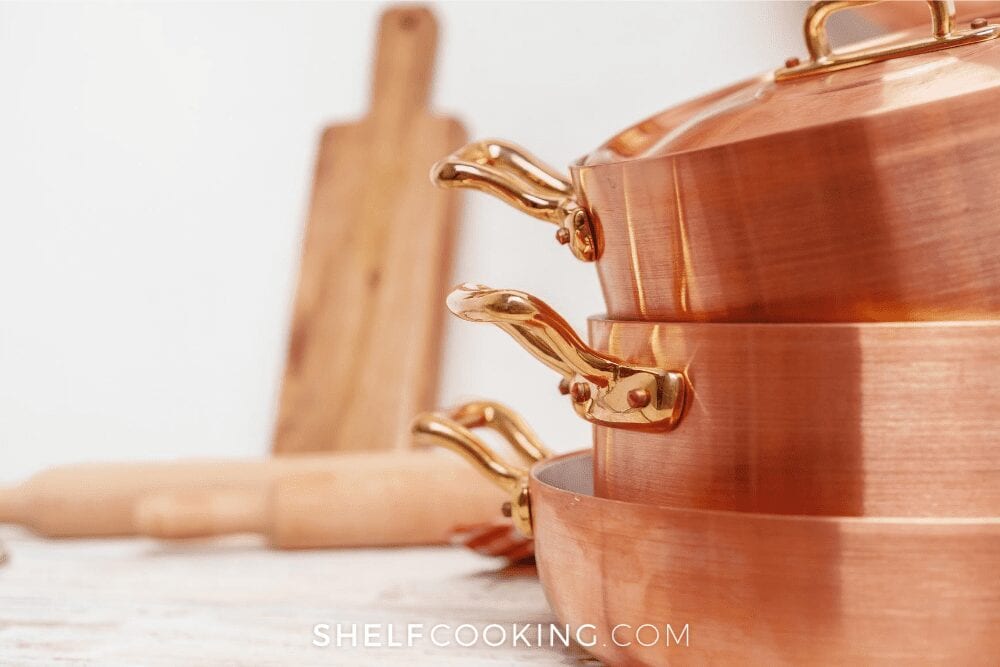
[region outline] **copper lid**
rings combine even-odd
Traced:
[[[785,67],[656,114],[619,133],[595,151],[578,161],[581,167],[655,158],[846,121],[854,118],[899,112],[921,105],[940,104],[943,110],[963,96],[988,91],[1000,102],[1000,40],[996,40],[1000,27],[981,19],[959,26],[948,13],[946,3],[931,3],[933,24],[856,45],[843,53],[831,52],[826,44],[824,18],[845,4],[838,1],[813,4],[806,22],[806,38],[811,57],[800,62],[792,58]]]

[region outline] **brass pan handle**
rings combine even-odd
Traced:
[[[594,261],[601,255],[602,245],[599,230],[589,214],[578,202],[572,184],[547,165],[516,145],[496,140],[485,140],[471,143],[436,163],[431,170],[431,181],[442,187],[476,189],[493,195],[527,214],[558,226],[556,237],[561,244],[568,245],[575,256],[582,261]]]
[[[448,307],[457,316],[470,321],[493,323],[503,329],[540,361],[562,375],[561,392],[570,394],[574,410],[591,423],[635,430],[656,431],[671,430],[681,418],[687,392],[687,380],[681,372],[632,365],[593,349],[581,340],[565,320],[546,304],[528,294],[512,290],[498,290],[476,285],[465,284],[458,287],[448,296]]]
[[[553,454],[541,441],[527,423],[517,412],[502,404],[490,401],[472,401],[455,408],[451,413],[451,418],[467,429],[480,428],[489,428],[501,435],[521,458],[528,465],[550,458]]]
[[[838,11],[873,4],[880,0],[819,0],[811,5],[807,13],[804,28],[805,43],[810,57],[810,62],[801,64],[795,59],[790,60],[785,68],[779,69],[775,74],[776,82],[873,63],[900,57],[910,56],[993,39],[1000,35],[1000,26],[984,23],[975,23],[967,30],[955,31],[954,6],[949,2],[938,0],[928,0],[931,17],[932,33],[930,37],[907,42],[837,53],[831,50],[827,36],[826,23],[830,16]]]
[[[490,428],[500,433],[526,462],[533,463],[553,456],[516,412],[498,403],[479,401],[464,404],[446,414],[437,412],[422,413],[412,421],[411,430],[417,443],[448,448],[465,458],[488,479],[510,495],[509,513],[516,528],[528,538],[532,533],[527,469],[502,461],[497,454],[471,432],[472,427]]]

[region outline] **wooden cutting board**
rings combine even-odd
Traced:
[[[426,8],[410,5],[388,9],[381,17],[370,110],[360,121],[327,127],[321,138],[273,449],[277,452],[336,450],[384,450],[409,446],[408,424],[414,413],[431,408],[435,397],[444,299],[449,281],[458,202],[451,192],[433,187],[427,175],[432,164],[467,141],[465,131],[458,120],[433,114],[428,107],[437,35],[435,16]]]

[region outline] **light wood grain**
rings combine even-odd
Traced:
[[[277,477],[267,489],[198,490],[147,496],[136,506],[135,519],[137,534],[168,538],[185,538],[240,533],[255,533],[267,536],[271,545],[282,549],[447,544],[457,527],[486,524],[501,520],[501,505],[507,497],[492,485],[483,484],[477,473],[460,461],[441,452],[399,451],[393,452],[330,455],[331,464],[327,469],[295,472]]]
[[[91,664],[110,665],[354,665],[533,665],[578,664],[575,653],[546,648],[503,648],[418,645],[413,648],[319,648],[312,645],[314,623],[336,623],[546,623],[553,620],[535,576],[497,571],[498,562],[460,549],[443,547],[402,549],[278,552],[259,549],[259,540],[240,537],[218,542],[172,546],[141,539],[42,541],[14,528],[0,526],[0,537],[11,552],[9,562],[0,568],[0,663],[7,665]]]
[[[99,462],[58,466],[44,470],[15,486],[0,488],[0,523],[17,523],[48,537],[90,537],[134,534],[133,513],[136,503],[145,495],[159,493],[179,493],[213,490],[246,490],[262,495],[277,476],[314,471],[328,471],[341,465],[341,458],[327,455],[289,455],[269,459],[223,459],[219,458],[187,459],[157,462]]]
[[[403,448],[409,445],[407,426],[412,415],[432,406],[436,385],[444,298],[449,278],[457,210],[455,196],[432,187],[427,176],[431,163],[465,141],[465,132],[458,121],[432,114],[427,108],[436,40],[435,17],[426,9],[411,6],[390,10],[383,15],[375,68],[370,112],[360,121],[326,128],[320,146],[274,444],[275,452]]]
[[[481,481],[474,471],[443,452],[415,450],[407,451],[282,456],[257,460],[195,459],[163,462],[77,464],[48,469],[14,487],[0,488],[0,523],[16,523],[47,537],[87,537],[141,535],[165,538],[182,538],[246,532],[269,535],[273,546],[286,548],[447,544],[454,528],[499,521],[504,494]]]

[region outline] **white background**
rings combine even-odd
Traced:
[[[264,454],[270,446],[316,141],[324,124],[358,117],[366,107],[372,40],[379,4],[24,4],[0,4],[0,479],[11,481],[50,464],[80,460]],[[552,164],[565,165],[625,126],[667,106],[764,70],[803,50],[799,33],[805,3],[606,4],[469,3],[437,5],[441,27],[435,107],[463,118],[472,137],[497,136],[520,142]],[[603,310],[596,273],[552,241],[552,230],[482,195],[469,195],[454,278],[523,289],[546,299],[582,331],[586,316]],[[449,321],[440,399],[445,405],[473,395],[496,398],[519,408],[556,450],[588,445],[588,429],[555,391],[556,377],[494,328]]]

